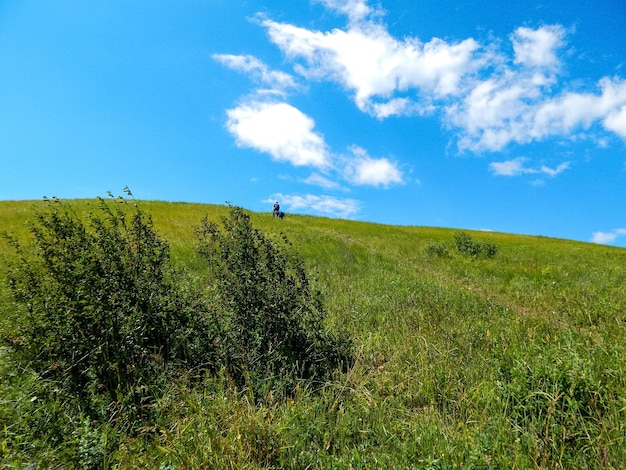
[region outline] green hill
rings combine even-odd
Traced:
[[[472,242],[497,247],[495,256],[468,256],[457,249],[458,230],[424,227],[402,227],[288,214],[282,221],[268,213],[251,213],[253,225],[268,233],[284,233],[304,259],[308,271],[323,294],[328,315],[327,328],[349,332],[357,347],[356,364],[344,374],[340,374],[319,393],[300,389],[293,398],[255,403],[249,396],[236,393],[222,380],[209,381],[200,388],[173,387],[160,403],[162,415],[158,424],[131,437],[119,437],[108,423],[77,423],[65,450],[47,446],[45,422],[39,430],[20,428],[20,415],[37,413],[37,399],[28,391],[36,376],[12,367],[10,346],[2,346],[0,358],[0,468],[24,468],[34,462],[38,468],[67,467],[69,448],[81,455],[86,468],[93,462],[108,468],[378,468],[624,468],[626,458],[626,250],[572,241],[489,232],[464,231]],[[202,278],[204,266],[194,250],[194,228],[205,215],[216,221],[228,212],[224,206],[138,201],[141,208],[152,215],[158,232],[169,242],[174,262]],[[0,202],[0,228],[26,242],[30,236],[25,223],[44,202]],[[0,266],[0,336],[15,327],[18,310],[4,281],[4,257]],[[95,201],[71,201],[78,214],[89,211]],[[7,241],[0,238],[0,254],[11,255]]]

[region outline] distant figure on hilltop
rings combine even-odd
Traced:
[[[279,217],[281,220],[284,216],[284,213],[280,211],[280,206],[278,201],[277,200],[274,204],[273,209],[273,216],[275,217]]]

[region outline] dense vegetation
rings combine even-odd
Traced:
[[[108,337],[126,330],[132,362],[123,368],[129,379],[97,375],[108,368],[93,362],[87,381],[72,379],[77,363],[57,364],[51,354],[78,347],[75,343],[59,344],[50,330],[44,355],[29,342],[29,304],[18,296],[38,292],[23,283],[31,263],[32,230],[24,223],[47,211],[45,202],[0,202],[0,226],[18,242],[30,264],[21,264],[8,240],[0,240],[2,260],[0,295],[0,333],[4,341],[0,354],[0,468],[50,467],[116,468],[622,468],[626,460],[626,250],[548,238],[418,227],[397,227],[292,215],[280,220],[227,207],[141,201],[139,214],[120,221],[117,204],[102,212],[99,201],[73,201],[61,226],[87,241],[77,268],[90,270],[99,263],[112,279],[105,285],[88,285],[73,263],[56,279],[42,278],[46,309],[59,309],[54,319],[78,310],[97,318],[95,311],[129,312],[140,332],[122,323],[121,330],[102,324],[91,335],[105,351]],[[120,261],[106,255],[120,252],[98,244],[117,222],[124,225],[122,245],[131,246],[148,234],[150,250],[122,251]],[[113,285],[132,278],[134,297],[117,299],[116,305],[88,302],[70,297],[88,290],[100,298]],[[138,264],[150,266],[157,276],[125,269]],[[119,351],[109,350],[106,365],[117,364]],[[70,284],[76,287],[64,293],[54,282]],[[7,278],[19,289],[16,303]],[[349,336],[356,351],[351,362]],[[295,304],[302,316],[291,316]],[[280,242],[281,232],[292,244]]]

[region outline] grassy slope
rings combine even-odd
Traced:
[[[255,406],[212,383],[203,391],[184,390],[164,398],[164,427],[156,437],[124,441],[111,461],[126,467],[153,467],[164,462],[175,468],[270,466],[304,468],[376,468],[394,465],[398,468],[520,468],[539,467],[618,468],[626,464],[626,402],[626,250],[563,240],[468,231],[475,240],[494,242],[500,250],[491,260],[471,260],[454,253],[453,230],[421,227],[398,227],[294,215],[278,221],[269,214],[253,214],[254,225],[265,230],[285,233],[306,260],[326,298],[329,327],[346,329],[354,335],[358,348],[358,363],[346,376],[338,377],[322,394],[311,395],[305,390],[294,401]],[[201,273],[202,263],[193,255],[193,229],[206,213],[211,220],[226,212],[224,207],[177,203],[140,202],[142,208],[153,215],[158,231],[170,242],[175,260]],[[41,202],[0,202],[0,227],[25,239],[24,221]],[[9,426],[0,437],[0,455],[15,463],[35,458],[18,449]],[[10,328],[14,310],[4,285],[0,286],[0,328]],[[4,385],[0,399],[8,407],[29,398]],[[428,257],[425,248],[439,242],[449,249],[450,257]],[[74,201],[78,212],[88,210],[91,201]],[[9,248],[0,240],[0,254]]]

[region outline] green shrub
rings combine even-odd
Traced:
[[[224,333],[219,342],[227,371],[236,384],[261,395],[271,390],[289,392],[300,378],[314,382],[324,380],[338,367],[345,366],[351,361],[350,342],[345,338],[329,334],[324,328],[325,313],[319,292],[311,286],[301,258],[290,249],[288,240],[283,236],[282,243],[263,234],[261,230],[253,228],[249,216],[240,208],[231,206],[229,216],[222,218],[223,230],[205,219],[196,230],[199,240],[198,251],[209,261],[210,277],[214,283],[211,287],[217,294],[221,309],[226,313],[220,328]]]
[[[31,367],[41,376],[40,384],[50,384],[37,393],[61,393],[92,419],[103,419],[130,430],[135,428],[149,417],[151,406],[167,380],[168,373],[178,367],[189,367],[212,362],[211,322],[194,297],[182,275],[171,269],[168,244],[155,233],[150,217],[136,207],[132,208],[122,199],[108,202],[100,198],[97,208],[82,218],[67,205],[53,198],[47,210],[39,212],[30,227],[35,240],[31,251],[12,240],[17,256],[10,264],[7,279],[16,301],[25,307],[26,315],[16,334],[8,338],[18,364]]]
[[[426,246],[425,251],[428,256],[434,256],[446,258],[450,256],[449,252],[446,246],[442,243],[435,243],[433,242]]]
[[[474,258],[482,256],[489,258],[491,258],[495,256],[498,250],[497,245],[489,242],[478,242],[473,240],[470,235],[464,232],[459,232],[454,235],[454,242],[457,249],[463,255]]]

